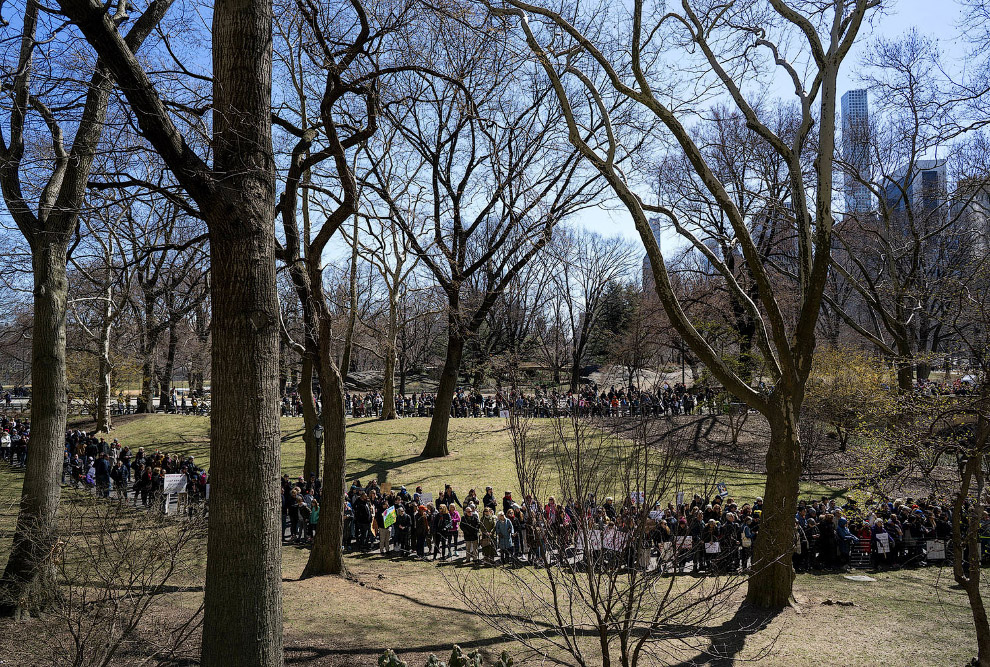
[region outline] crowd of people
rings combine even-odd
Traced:
[[[92,488],[101,497],[110,497],[111,493],[120,500],[164,512],[167,499],[165,492],[165,475],[182,475],[185,479],[184,492],[191,504],[199,504],[207,498],[208,472],[196,464],[194,456],[182,456],[159,451],[146,452],[142,446],[133,452],[128,446],[122,446],[117,439],[107,440],[78,429],[70,429],[66,435],[63,462],[62,483],[75,487]]]
[[[688,388],[680,383],[665,383],[654,391],[612,387],[606,390],[591,384],[577,392],[538,388],[530,392],[512,390],[487,394],[465,387],[455,389],[451,407],[451,416],[457,418],[501,418],[511,409],[514,413],[530,417],[547,418],[574,414],[586,417],[674,416],[705,413],[714,414],[721,410],[724,395],[710,387]],[[385,400],[380,390],[365,393],[347,392],[345,396],[345,413],[352,417],[381,418]],[[407,395],[395,394],[395,410],[399,417],[433,417],[437,395],[425,392],[415,392]],[[282,416],[298,416],[302,414],[302,402],[296,391],[284,395],[282,402]],[[318,409],[320,397],[317,393],[316,398]]]
[[[696,494],[690,502],[645,508],[630,496],[617,503],[614,499],[558,502],[553,496],[542,502],[528,495],[518,500],[508,490],[499,500],[490,486],[480,498],[472,488],[462,500],[449,484],[435,498],[418,487],[411,493],[405,487],[383,489],[373,479],[366,487],[355,481],[346,495],[344,545],[346,549],[377,550],[383,555],[438,560],[460,557],[472,562],[540,565],[565,559],[580,563],[590,558],[628,567],[668,569],[673,572],[720,574],[748,571],[759,535],[763,506],[762,499],[740,504],[720,494],[706,499]],[[906,498],[861,509],[852,501],[839,506],[835,499],[801,500],[795,512],[793,563],[797,572],[849,570],[853,566],[871,564],[873,568],[920,567],[951,554],[951,508],[932,501]],[[990,516],[985,511],[979,528],[982,560],[990,557]],[[305,492],[291,502],[305,503]]]
[[[674,572],[729,573],[751,568],[753,549],[758,540],[763,507],[760,497],[751,503],[736,503],[725,490],[706,499],[696,494],[690,501],[644,507],[642,498],[559,500],[552,496],[543,501],[528,495],[518,499],[509,490],[499,499],[490,485],[481,496],[472,488],[461,498],[450,484],[434,496],[417,487],[411,492],[403,486],[381,488],[375,479],[366,485],[354,481],[344,496],[344,549],[437,560],[461,557],[472,562],[540,565],[565,559],[577,562],[599,557],[626,567],[668,568]],[[869,564],[875,569],[922,566],[951,554],[952,507],[929,499],[898,499],[861,508],[852,500],[840,506],[835,499],[801,500],[795,512],[793,563],[796,571],[841,570]],[[165,512],[165,475],[183,475],[190,506],[201,505],[208,497],[208,474],[192,457],[130,448],[118,442],[73,428],[66,432],[62,483],[91,489],[98,495]],[[303,544],[312,540],[319,523],[322,483],[315,475],[293,481],[286,475],[281,479],[284,540]],[[0,459],[13,466],[25,465],[32,426],[28,418],[0,417]],[[990,557],[990,514],[984,509],[979,529],[982,561]],[[965,533],[970,507],[966,506],[962,524]]]

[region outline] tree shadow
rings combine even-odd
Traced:
[[[416,455],[405,459],[388,461],[379,461],[363,458],[354,458],[350,459],[349,463],[363,464],[367,466],[365,469],[347,474],[345,480],[349,482],[362,479],[370,475],[375,475],[377,482],[381,485],[386,481],[388,473],[392,470],[424,460],[426,458],[420,455]]]
[[[743,649],[747,638],[766,629],[775,618],[781,614],[783,610],[771,610],[758,608],[743,602],[732,616],[720,625],[703,629],[694,636],[709,639],[709,647],[700,651],[696,656],[680,662],[670,667],[696,667],[700,665],[709,665],[713,667],[730,667],[736,664],[736,658]],[[766,646],[760,647],[758,660],[771,652],[776,642],[776,637],[771,637]]]

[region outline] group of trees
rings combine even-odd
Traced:
[[[932,44],[917,35],[873,45],[861,68],[881,118],[866,128],[839,127],[839,75],[881,0],[750,0],[726,4],[685,0],[676,9],[638,0],[627,6],[558,7],[518,0],[430,5],[409,0],[217,0],[205,26],[198,7],[157,0],[142,8],[123,2],[25,0],[5,7],[4,52],[0,185],[21,261],[7,281],[33,294],[28,318],[11,297],[4,335],[30,337],[32,438],[14,544],[2,580],[4,610],[31,607],[25,593],[50,576],[68,392],[90,395],[100,429],[110,428],[109,405],[115,386],[139,378],[141,409],[167,401],[179,366],[194,389],[211,392],[211,504],[202,662],[282,663],[279,402],[292,383],[304,407],[307,473],[320,471],[327,487],[343,486],[345,457],[344,379],[358,367],[381,369],[387,419],[410,371],[435,367],[436,407],[423,455],[445,456],[451,400],[462,381],[481,387],[528,364],[543,370],[546,381],[576,389],[589,362],[613,362],[634,385],[642,369],[674,362],[706,374],[770,423],[764,522],[748,599],[764,608],[786,605],[791,592],[792,519],[802,466],[800,424],[819,337],[861,339],[898,371],[902,390],[975,326],[964,316],[980,257],[963,243],[978,227],[986,237],[987,174],[982,135],[986,73],[957,82],[948,77]],[[569,217],[615,203],[632,219],[649,262],[642,286],[632,278],[641,246],[564,226]],[[305,576],[342,573],[340,495],[329,493]],[[843,179],[871,191],[876,203],[867,214],[837,206]],[[927,159],[952,166],[932,193],[914,187]],[[859,131],[873,161],[852,160],[838,138]],[[782,77],[793,98],[768,97]],[[660,243],[676,237],[678,250],[665,256]],[[313,434],[322,418],[323,443]]]

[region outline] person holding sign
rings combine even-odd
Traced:
[[[717,573],[717,571],[721,549],[719,540],[720,534],[718,523],[715,519],[710,519],[702,532],[702,540],[704,544],[704,562],[706,572],[710,574]]]
[[[874,523],[872,530],[871,541],[871,558],[873,569],[878,571],[882,568],[886,568],[890,561],[892,542],[882,519],[877,519]]]

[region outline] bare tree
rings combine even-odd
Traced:
[[[18,605],[25,601],[22,593],[40,574],[41,557],[53,546],[26,539],[26,535],[52,535],[60,493],[59,476],[67,414],[65,357],[66,337],[67,260],[93,163],[98,154],[113,85],[111,71],[104,59],[75,72],[56,57],[72,50],[72,40],[65,37],[61,20],[50,15],[37,0],[28,0],[18,8],[18,20],[4,23],[5,38],[20,44],[15,56],[4,65],[4,84],[11,94],[5,98],[6,132],[0,143],[0,184],[7,210],[31,249],[34,284],[34,318],[32,338],[32,453],[24,479],[17,532],[0,584],[5,601],[0,610],[8,614],[21,610]],[[171,6],[171,0],[155,0],[119,41],[132,57]],[[100,7],[101,15],[114,31],[127,17],[126,3]],[[40,68],[36,57],[43,44],[52,59]],[[72,82],[87,81],[81,87]]]
[[[111,400],[113,364],[111,338],[115,327],[125,309],[130,287],[130,272],[123,270],[119,261],[119,242],[115,227],[124,212],[123,207],[104,200],[104,206],[97,207],[82,218],[82,224],[87,238],[93,246],[92,251],[81,253],[77,247],[74,257],[69,259],[79,280],[85,287],[74,286],[77,292],[69,298],[69,307],[76,325],[88,340],[89,344],[83,347],[84,351],[96,357],[97,366],[96,394],[92,401],[96,432],[109,432],[112,425],[110,404]]]
[[[387,205],[375,207],[375,201],[367,203],[370,210],[364,216],[365,227],[361,229],[357,223],[348,239],[353,249],[352,262],[351,300],[348,317],[357,318],[356,257],[360,257],[372,267],[382,281],[385,303],[383,310],[384,322],[375,334],[380,341],[379,353],[383,361],[383,397],[382,420],[388,420],[397,418],[395,399],[396,394],[395,379],[398,356],[398,337],[402,326],[400,305],[404,294],[410,292],[409,287],[419,262],[418,257],[412,254],[409,237],[391,218]],[[389,147],[396,134],[392,133],[382,139],[384,146],[374,152],[380,156],[377,172],[384,175],[404,168],[402,162],[406,155],[394,154]],[[410,188],[419,187],[414,181],[410,180],[402,184]],[[354,333],[349,323],[352,339]]]
[[[581,371],[586,359],[587,350],[603,309],[608,285],[613,282],[626,279],[633,268],[634,246],[620,237],[605,237],[592,232],[576,230],[559,236],[552,247],[560,270],[556,273],[555,286],[563,297],[571,343],[569,383],[571,391],[577,391],[580,384]]]
[[[135,201],[125,208],[119,234],[125,241],[125,266],[133,275],[134,292],[131,306],[139,322],[142,363],[142,385],[137,407],[139,413],[155,413],[154,394],[159,394],[159,408],[170,410],[170,382],[174,369],[178,324],[206,300],[209,295],[207,258],[196,219],[191,220],[174,203],[152,196]],[[165,362],[158,364],[159,344],[166,333],[168,338]]]
[[[346,459],[346,432],[343,377],[333,354],[333,313],[324,285],[324,253],[332,237],[358,211],[359,191],[354,162],[356,151],[376,133],[381,110],[380,77],[412,69],[411,65],[390,62],[390,46],[408,20],[409,5],[402,4],[383,10],[380,16],[369,12],[360,1],[354,0],[329,13],[310,2],[285,3],[280,16],[281,32],[288,45],[288,56],[280,60],[295,83],[292,117],[275,116],[275,123],[293,139],[291,155],[278,210],[286,240],[280,251],[302,306],[305,340],[293,345],[299,353],[310,358],[319,378],[322,396],[325,451],[323,477],[325,493],[320,525],[303,577],[342,573],[343,490]],[[311,117],[305,101],[314,85],[320,100],[318,112]],[[312,224],[310,208],[318,204],[324,215],[320,225]],[[333,174],[318,173],[324,162],[332,164]],[[302,195],[302,229],[296,217]],[[319,200],[310,198],[313,193],[320,195]]]
[[[840,163],[849,191],[862,191],[872,204],[859,211],[848,211],[837,228],[834,261],[836,295],[825,293],[831,311],[897,365],[900,390],[910,392],[916,380],[928,379],[934,353],[950,352],[953,314],[948,310],[959,303],[952,293],[958,273],[970,262],[972,226],[969,214],[982,193],[982,180],[965,165],[966,144],[956,119],[964,102],[953,98],[952,85],[943,74],[936,43],[912,31],[900,39],[878,40],[868,52],[863,78],[872,100],[870,124],[853,124],[843,129],[847,153]],[[840,302],[841,289],[852,296]]]
[[[59,6],[95,50],[123,94],[144,138],[162,158],[209,228],[213,292],[211,451],[211,495],[202,661],[205,665],[231,664],[282,665],[281,531],[279,505],[280,448],[278,398],[279,311],[275,265],[275,166],[271,136],[272,0],[221,0],[212,6],[212,70],[204,74],[193,63],[174,68],[192,81],[212,83],[211,165],[199,156],[181,129],[184,107],[169,107],[162,97],[163,83],[134,56],[134,44],[127,43],[103,5],[92,0],[60,0]],[[206,134],[195,129],[197,139]]]
[[[750,581],[748,600],[761,606],[778,607],[788,604],[794,575],[788,558],[793,542],[793,516],[801,468],[798,422],[804,386],[812,367],[817,325],[832,247],[832,210],[838,73],[865,20],[879,7],[879,0],[823,0],[789,4],[781,0],[721,4],[683,0],[678,11],[637,0],[628,8],[560,12],[549,6],[518,0],[507,0],[492,10],[519,27],[530,50],[547,74],[568,125],[570,141],[603,176],[632,217],[649,257],[656,292],[674,328],[710,372],[732,393],[767,417],[772,431],[766,460],[768,477],[762,528],[756,550],[757,572]],[[688,126],[713,94],[728,98],[745,120],[749,130],[787,165],[790,216],[796,245],[797,294],[788,317],[779,287],[760,253],[747,220]],[[713,265],[731,293],[743,303],[756,323],[756,343],[766,365],[771,388],[767,394],[752,387],[724,361],[683,310],[650,223],[650,215],[660,215]],[[648,203],[641,195],[635,172],[618,167],[618,160],[640,146],[665,149],[665,138],[613,120],[609,110],[622,100],[631,104],[645,117],[660,122],[729,222],[729,230],[755,283],[758,299],[750,298],[728,266],[703,241],[684,212],[666,205],[671,202]],[[797,125],[782,136],[752,97],[756,81],[768,81],[778,73],[794,86]],[[600,131],[586,137],[589,120],[582,103],[590,98],[604,124]],[[673,57],[680,66],[675,72],[667,65]],[[805,174],[809,161],[815,166],[811,174]]]
[[[447,455],[447,435],[451,406],[466,343],[479,329],[495,303],[521,269],[548,243],[553,227],[566,216],[596,199],[595,183],[586,177],[573,150],[561,151],[555,134],[559,129],[559,117],[532,81],[536,75],[507,50],[498,30],[476,30],[459,19],[454,19],[443,18],[421,37],[420,50],[433,53],[436,67],[448,76],[443,79],[406,78],[404,94],[419,103],[389,111],[387,119],[422,162],[420,173],[409,175],[431,185],[424,198],[411,203],[402,191],[389,191],[383,178],[374,187],[412,242],[412,248],[440,286],[447,299],[447,350],[434,405],[434,415],[422,455],[432,457]],[[464,290],[474,281],[473,299]],[[425,233],[420,233],[419,220],[426,218]]]
[[[678,491],[686,490],[678,443],[668,434],[657,435],[644,419],[627,440],[613,435],[598,422],[573,415],[535,424],[516,414],[507,419],[516,457],[516,472],[523,493],[529,558],[536,570],[511,567],[492,570],[490,574],[469,570],[444,571],[451,589],[493,629],[510,637],[545,660],[587,666],[678,664],[686,651],[698,652],[700,659],[725,658],[719,647],[729,634],[750,629],[744,624],[735,629],[717,625],[724,603],[746,580],[736,575],[713,577],[677,577],[691,549],[688,538],[672,536],[659,545],[654,542]],[[613,495],[617,501],[615,521],[608,521],[601,503]],[[568,500],[570,511],[565,514],[564,504],[549,506],[553,496]]]

